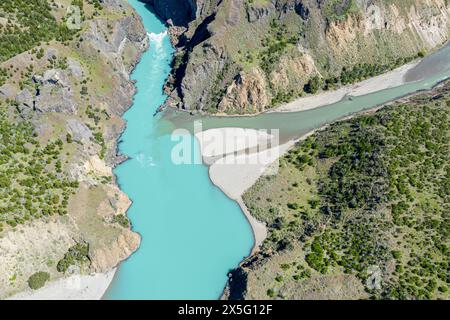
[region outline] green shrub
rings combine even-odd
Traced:
[[[28,282],[29,287],[34,290],[36,290],[43,287],[45,284],[50,278],[50,274],[46,272],[37,272],[29,277]]]
[[[322,88],[323,84],[323,83],[320,77],[316,76],[312,77],[305,86],[304,89],[304,91],[311,94],[315,94],[316,93]]]
[[[75,265],[80,265],[84,263],[90,263],[89,254],[89,245],[86,243],[78,243],[70,248],[63,258],[58,262],[57,267],[58,272],[66,272],[70,266]]]
[[[120,214],[113,217],[113,222],[118,224],[125,228],[128,228],[130,225],[129,219],[124,215],[122,214]]]

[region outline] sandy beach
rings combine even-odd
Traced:
[[[268,111],[268,113],[279,112],[293,112],[304,111],[339,102],[340,101],[347,96],[360,96],[395,87],[405,84],[405,75],[412,69],[418,65],[421,61],[414,61],[384,74],[371,78],[355,84],[343,87],[333,91],[323,92],[319,94],[297,99],[289,103]]]
[[[109,286],[117,269],[113,269],[106,273],[99,273],[91,275],[74,275],[67,278],[63,278],[49,283],[41,289],[35,290],[30,289],[8,298],[8,300],[100,300]]]
[[[228,144],[227,153],[220,157],[216,157],[213,163],[204,163],[209,165],[209,175],[212,183],[218,187],[231,199],[237,202],[240,206],[247,219],[252,227],[255,243],[252,254],[256,253],[267,236],[267,228],[265,224],[259,221],[251,215],[244,203],[242,197],[246,190],[252,186],[263,174],[271,175],[276,173],[278,169],[278,159],[294,145],[298,141],[314,133],[315,131],[309,133],[296,140],[292,140],[279,146],[275,146],[271,148],[267,148],[267,139],[273,138],[269,135],[264,135],[259,131],[250,129],[230,128],[222,128],[204,131],[200,134],[195,135],[200,144],[203,159],[211,160],[211,148],[218,150],[224,148],[222,139],[210,139],[214,136],[218,136],[218,130],[224,136],[228,137],[227,146]],[[237,141],[248,141],[247,147],[241,143],[233,143],[233,138]],[[205,144],[205,139],[207,139],[209,148],[204,148]],[[255,140],[255,135],[259,138],[256,145],[254,144]],[[230,146],[236,147],[230,150]],[[239,135],[239,139],[235,138]]]

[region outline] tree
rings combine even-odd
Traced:
[[[305,86],[304,91],[308,93],[314,94],[317,93],[322,86],[322,81],[320,77],[316,76],[312,77]]]

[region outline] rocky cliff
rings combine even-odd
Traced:
[[[151,3],[157,13],[164,19],[171,19],[174,43],[178,48],[173,65],[174,69],[165,89],[170,95],[167,105],[190,110],[200,110],[209,112],[244,113],[259,112],[306,94],[312,94],[320,90],[328,90],[385,72],[418,57],[440,46],[448,40],[450,32],[450,4],[443,0],[408,0],[402,1],[380,0],[265,0],[261,1],[243,0],[194,0],[177,1],[145,0]]]

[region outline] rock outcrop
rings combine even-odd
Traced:
[[[235,106],[239,106],[238,112],[242,110],[247,111],[251,113],[264,111],[264,107],[270,103],[270,96],[267,95],[266,88],[266,81],[262,71],[255,68],[246,73],[239,74],[228,88],[226,93],[219,105],[219,110],[232,110]]]

